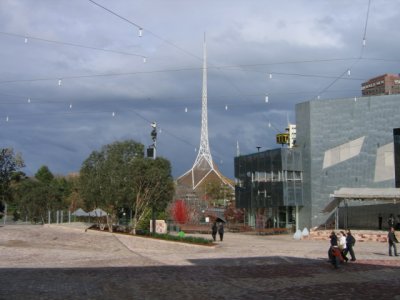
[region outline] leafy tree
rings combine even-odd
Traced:
[[[37,172],[36,171],[35,178],[41,182],[48,184],[50,184],[53,179],[54,179],[54,175],[52,174],[47,166],[42,166],[42,168],[41,166]]]
[[[125,207],[130,207],[133,211],[133,232],[135,233],[137,225],[148,215],[150,209],[153,207],[159,210],[164,209],[173,196],[173,180],[171,174],[170,162],[162,158],[150,159],[144,157],[144,146],[132,140],[117,142],[102,147],[101,151],[94,151],[90,155],[83,163],[80,172],[80,192],[86,204],[86,209],[91,209],[99,207],[111,214],[107,218],[109,230],[112,231],[112,223],[120,208]]]
[[[0,189],[1,201],[2,205],[0,207],[0,216],[2,216],[4,212],[4,204],[6,200],[9,200],[10,196],[10,184],[13,174],[17,171],[25,166],[22,158],[20,154],[14,154],[13,148],[2,148],[0,151]]]
[[[35,223],[39,221],[44,222],[49,210],[53,211],[66,209],[69,205],[67,199],[71,192],[70,183],[63,177],[55,177],[46,166],[42,166],[37,172],[33,178],[28,178],[19,176],[20,180],[13,182],[13,202],[14,216],[15,218],[24,217]]]

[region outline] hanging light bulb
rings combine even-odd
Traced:
[[[29,97],[27,101],[29,103],[31,103],[31,99]]]
[[[347,72],[348,76],[352,75],[351,74],[351,70],[349,68]]]
[[[225,106],[225,110],[228,110],[228,106],[226,104]]]
[[[268,93],[265,97],[265,103],[268,103],[269,102],[269,98]]]
[[[147,58],[145,57],[143,57],[143,63],[146,63],[147,62]]]
[[[185,113],[189,112],[188,111],[188,108],[186,106],[185,108]]]
[[[143,29],[141,28],[139,28],[139,32],[138,36],[141,37],[143,36]]]
[[[28,43],[28,39],[29,38],[25,37],[24,42],[26,45]]]
[[[364,38],[362,44],[364,48],[366,45],[366,39]]]
[[[62,84],[62,80],[60,78],[58,81],[58,86],[61,86]]]

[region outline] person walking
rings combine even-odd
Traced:
[[[345,255],[347,254],[346,235],[344,231],[340,231],[340,233],[338,243],[339,249],[340,249],[343,260],[347,262],[348,260],[347,256]]]
[[[213,241],[216,241],[216,237],[218,229],[216,222],[214,222],[212,226],[212,235]]]
[[[347,231],[346,242],[346,246],[345,255],[347,258],[347,253],[350,253],[351,259],[351,261],[356,261],[354,250],[353,248],[355,244],[355,239],[350,230]]]
[[[328,254],[329,260],[331,263],[336,269],[339,268],[339,265],[342,260],[342,258],[338,245],[338,238],[335,232],[333,231],[332,230],[330,237],[330,247],[328,251]]]
[[[392,256],[392,246],[394,250],[394,255],[397,256],[398,256],[396,245],[397,242],[398,244],[398,241],[395,234],[394,229],[393,227],[390,227],[388,235],[389,251],[389,256]]]
[[[222,222],[219,224],[218,231],[220,239],[220,241],[223,241],[224,231],[224,226]]]

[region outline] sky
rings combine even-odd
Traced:
[[[400,32],[398,28],[400,0],[282,0],[278,1],[266,0],[241,1],[237,0],[134,0],[0,0],[0,148],[10,147],[22,154],[26,167],[22,170],[29,175],[34,175],[41,166],[46,165],[54,175],[64,175],[79,171],[83,162],[90,154],[113,142],[132,139],[148,147],[151,143],[151,122],[157,122],[157,154],[171,161],[173,177],[177,178],[192,167],[200,144],[203,40],[205,35],[207,47],[208,83],[208,126],[209,142],[213,159],[225,176],[234,178],[234,156],[244,154],[281,147],[275,143],[275,134],[284,132],[288,123],[295,124],[295,107],[297,103],[361,96],[361,83],[378,75],[400,72]]]

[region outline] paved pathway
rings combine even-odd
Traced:
[[[297,241],[290,236],[263,236],[227,233],[223,241],[212,247],[189,245],[138,237],[90,231],[85,232],[83,227],[15,225],[0,227],[0,299],[322,299],[400,299],[400,257],[387,257],[387,244],[372,242],[356,243],[357,262],[344,264],[337,271],[327,262],[328,241],[305,240]]]

